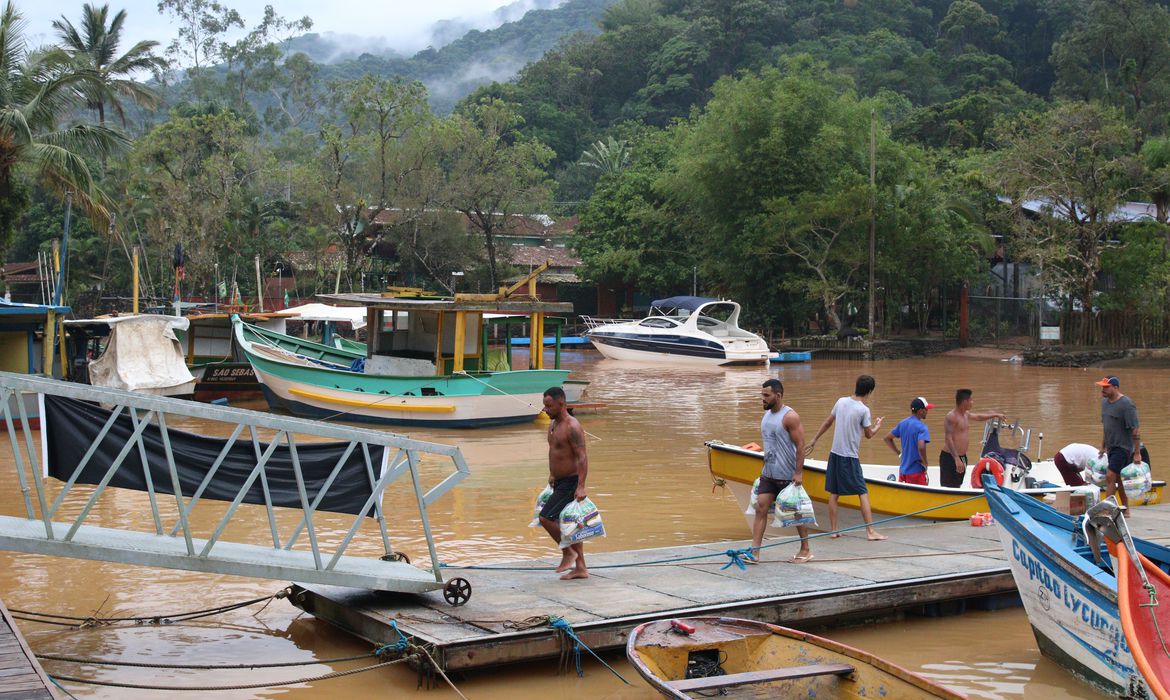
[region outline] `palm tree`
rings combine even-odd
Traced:
[[[107,25],[109,6],[96,7],[86,3],[83,7],[80,31],[64,16],[52,23],[62,43],[62,48],[78,69],[92,72],[84,91],[88,108],[97,111],[99,124],[105,124],[107,103],[124,126],[126,119],[121,98],[127,98],[140,105],[151,108],[157,106],[160,97],[154,90],[132,79],[135,74],[145,71],[156,72],[166,67],[166,61],[151,52],[159,43],[155,41],[140,41],[119,57],[118,50],[126,14],[125,10],[119,11]]]
[[[104,197],[95,184],[85,158],[88,154],[102,158],[127,142],[124,136],[102,125],[80,123],[61,128],[60,122],[75,109],[77,95],[85,89],[90,73],[70,69],[56,52],[30,52],[24,36],[25,22],[9,0],[0,14],[0,251],[7,244],[28,202],[29,185],[35,183],[56,194],[74,193],[74,198],[97,222],[106,219]]]

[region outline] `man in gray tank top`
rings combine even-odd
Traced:
[[[761,543],[767,524],[769,511],[779,493],[790,484],[801,484],[804,456],[804,435],[799,416],[791,407],[784,404],[784,391],[782,383],[774,378],[764,382],[761,391],[764,413],[761,423],[764,451],[764,464],[757,493],[753,531],[751,561],[759,561]],[[808,542],[808,530],[806,526],[796,526],[801,542],[800,550],[789,561],[796,563],[805,563],[813,558]]]

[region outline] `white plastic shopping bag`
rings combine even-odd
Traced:
[[[536,527],[540,525],[540,513],[546,503],[553,493],[553,488],[550,486],[546,486],[537,497],[534,512],[533,518],[527,527]]]
[[[778,496],[776,502],[776,514],[772,524],[774,527],[815,526],[816,522],[812,501],[802,486],[795,484],[789,484]]]
[[[561,511],[560,518],[561,540],[560,545],[562,549],[594,537],[605,536],[605,532],[598,509],[588,497],[579,501],[573,500]]]
[[[760,479],[758,476],[753,484],[748,505],[743,514],[751,516],[756,514],[756,505],[758,501],[758,491],[760,483]],[[769,513],[775,513],[775,502],[769,507]]]

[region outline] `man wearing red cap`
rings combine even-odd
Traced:
[[[1116,492],[1122,507],[1128,507],[1128,501],[1121,478],[1121,470],[1131,462],[1137,465],[1141,463],[1141,445],[1139,424],[1136,406],[1130,398],[1121,393],[1119,379],[1115,376],[1108,376],[1095,383],[1101,387],[1101,419],[1103,426],[1103,437],[1100,454],[1108,456],[1108,468],[1106,474],[1106,490],[1103,498],[1108,498]]]
[[[995,418],[1005,422],[1008,418],[1004,413],[994,412],[984,414],[971,412],[974,402],[971,389],[957,389],[956,394],[956,407],[946,414],[944,421],[944,447],[939,459],[940,475],[940,484],[945,487],[962,488],[968,466],[967,455],[969,444],[969,420],[985,421]]]

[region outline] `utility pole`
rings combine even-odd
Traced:
[[[871,108],[869,156],[869,179],[871,188],[870,197],[869,248],[868,305],[868,333],[871,341],[876,337],[875,320],[875,270],[876,248],[876,111]]]

